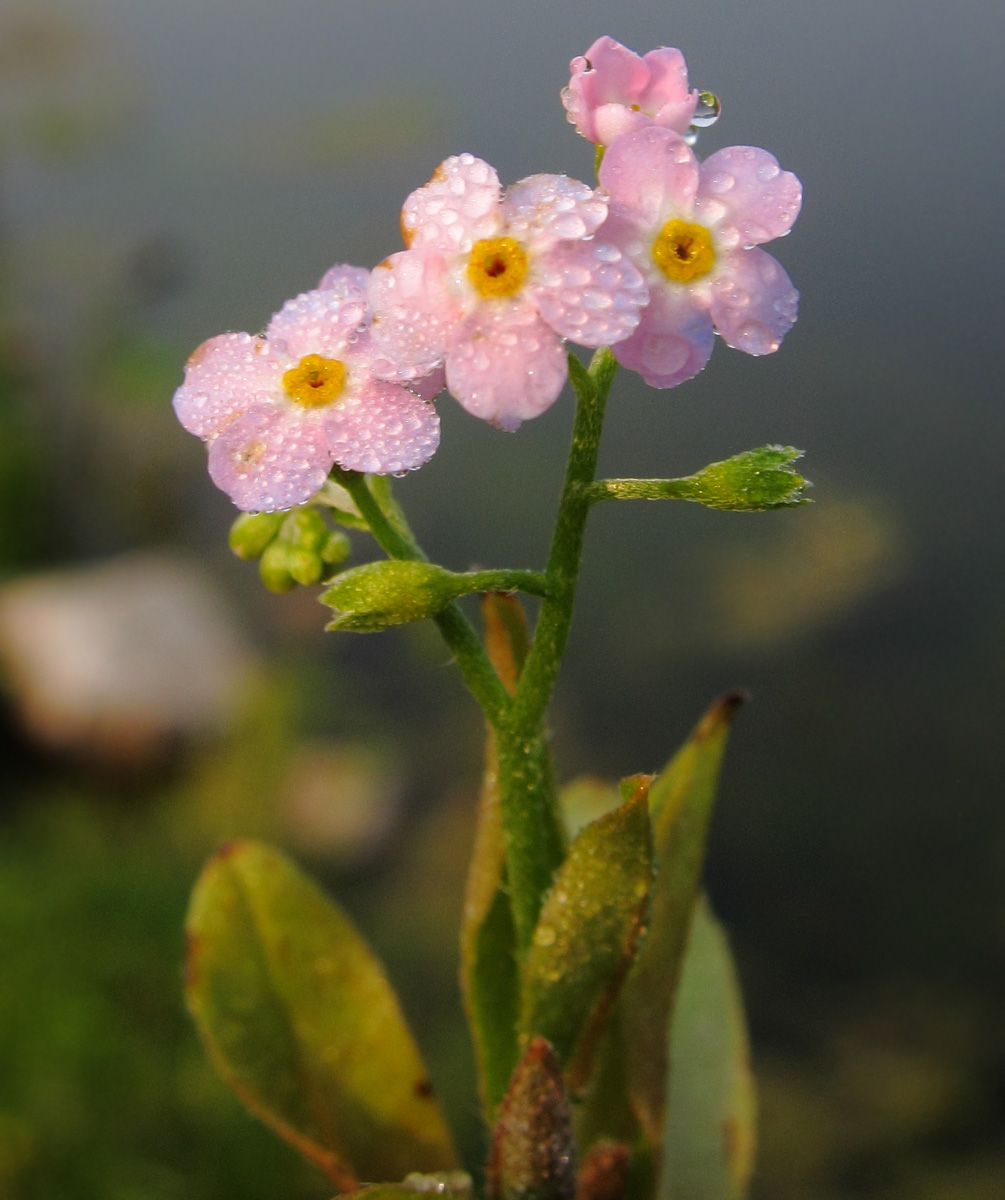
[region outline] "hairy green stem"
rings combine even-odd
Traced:
[[[452,603],[433,618],[461,671],[466,684],[492,725],[497,728],[504,719],[511,705],[510,699],[472,626],[458,606]],[[415,539],[400,509],[391,496],[388,482],[374,483],[383,503],[379,503],[365,475],[335,468],[332,477],[348,491],[378,544],[390,558],[409,560],[427,561],[427,557]]]
[[[583,496],[591,504],[607,500],[629,500],[694,499],[696,488],[693,478],[667,479],[630,479],[604,479],[595,481],[583,488]]]
[[[534,636],[507,719],[498,730],[499,773],[501,815],[506,847],[507,874],[519,952],[525,953],[531,942],[542,903],[564,854],[564,836],[556,805],[554,785],[551,776],[544,721],[570,629],[586,523],[591,505],[584,490],[594,481],[607,397],[618,365],[607,349],[598,351],[588,371],[570,354],[570,377],[577,396],[577,408],[565,478],[545,577],[548,591],[542,602]]]

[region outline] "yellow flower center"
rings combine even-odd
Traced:
[[[294,402],[306,407],[320,407],[331,403],[339,397],[345,385],[346,373],[344,365],[338,360],[323,358],[315,353],[303,357],[297,366],[286,371],[282,379],[283,387]]]
[[[484,297],[507,297],[516,293],[524,282],[528,269],[527,253],[518,241],[509,237],[491,239],[480,239],[472,248],[467,269],[468,278],[477,292]]]
[[[711,270],[715,261],[715,255],[709,230],[703,226],[673,219],[666,223],[653,244],[652,255],[657,265],[671,282],[687,283],[703,276]]]

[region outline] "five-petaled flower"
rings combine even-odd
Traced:
[[[619,136],[650,125],[657,125],[683,134],[688,130],[699,102],[699,92],[689,88],[685,60],[679,48],[661,47],[640,56],[608,36],[603,36],[570,64],[570,83],[560,94],[568,119],[585,138],[606,147]]]
[[[556,400],[568,373],[561,338],[589,347],[608,346],[630,335],[648,295],[640,273],[611,242],[592,236],[607,216],[606,197],[585,184],[561,175],[532,175],[503,192],[494,168],[468,153],[442,162],[430,182],[407,197],[401,223],[408,248],[384,261],[372,273],[369,294],[374,313],[373,337],[389,357],[409,369],[429,369],[444,363],[448,389],[468,411],[509,431],[548,408]]]
[[[798,294],[781,265],[758,245],[788,233],[801,206],[801,185],[795,175],[781,170],[775,158],[763,149],[737,146],[719,150],[700,165],[682,136],[668,129],[650,126],[616,139],[607,149],[598,177],[610,196],[610,215],[597,236],[616,243],[639,268],[649,286],[650,300],[633,335],[612,348],[617,359],[657,388],[671,387],[697,374],[709,360],[716,330],[729,345],[756,356],[774,352],[796,319]]]
[[[214,482],[244,511],[283,511],[306,501],[319,490],[335,462],[346,469],[380,474],[399,473],[422,466],[437,450],[440,423],[430,399],[442,386],[442,372],[405,385],[376,377],[389,367],[370,340],[365,294],[369,271],[341,265],[326,273],[321,287],[287,302],[260,337],[244,333],[225,333],[202,344],[189,359],[184,382],[174,395],[174,410],[185,429],[208,442],[209,472]]]

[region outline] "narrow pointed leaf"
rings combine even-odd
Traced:
[[[652,874],[652,843],[647,801],[648,777],[643,777],[632,796],[619,808],[586,826],[576,838],[544,903],[524,966],[521,994],[519,1029],[524,1044],[537,1034],[549,1039],[562,1066],[569,1069],[570,1085],[576,1089],[585,1083],[596,1046],[619,988],[630,965],[642,927]]]
[[[530,1043],[516,1069],[498,1113],[486,1173],[486,1186],[489,1200],[573,1200],[576,1180],[575,1150],[569,1105],[560,1065],[551,1047],[544,1038],[535,1038]]]
[[[656,869],[652,892],[648,930],[622,994],[620,1011],[625,1041],[627,1083],[630,1100],[645,1133],[654,1146],[659,1146],[663,1131],[667,1069],[666,1038],[695,902],[699,891],[709,825],[721,762],[732,717],[743,698],[733,693],[718,701],[703,717],[687,741],[652,785],[649,795]]]
[[[341,1200],[416,1200],[417,1195],[430,1195],[446,1200],[470,1200],[472,1192],[472,1180],[464,1171],[453,1171],[428,1174],[412,1173],[401,1183],[370,1184],[341,1197]]]
[[[703,900],[695,910],[670,1033],[671,1066],[660,1200],[740,1200],[746,1193],[754,1163],[756,1103],[742,1001],[732,956],[723,930]]]
[[[410,1171],[450,1170],[457,1165],[451,1138],[424,1067],[391,988],[376,959],[346,916],[289,861],[269,846],[247,841],[229,844],[209,861],[194,890],[187,921],[186,999],[216,1069],[252,1111],[326,1173],[341,1190],[352,1190],[360,1179],[401,1178]]]

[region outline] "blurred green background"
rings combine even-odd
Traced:
[[[757,1200],[981,1200],[1005,1195],[1005,815],[1000,743],[1005,649],[1000,351],[1003,296],[1001,11],[995,2],[817,5],[778,0],[738,3],[487,0],[210,0],[6,0],[0,8],[0,1193],[15,1200],[320,1199],[330,1188],[241,1110],[207,1068],[180,1001],[181,928],[188,891],[204,855],[222,838],[244,833],[278,840],[326,881],[385,956],[470,1156],[480,1154],[469,1058],[454,982],[454,942],[480,757],[480,720],[429,627],[364,638],[326,635],[313,593],[271,597],[224,546],[233,508],[206,478],[202,445],[176,427],[169,402],[192,346],[223,329],[254,329],[337,260],[369,265],[398,248],[398,208],[444,156],[467,149],[492,161],[506,182],[542,170],[590,177],[593,150],[567,126],[558,99],[569,59],[606,31],[641,52],[661,43],[683,48],[694,84],[720,94],[725,113],[698,148],[762,144],[805,181],[806,206],[791,238],[773,248],[803,294],[802,316],[779,355],[756,361],[719,347],[703,375],[668,394],[623,376],[615,386],[601,471],[616,475],[676,475],[766,441],[806,446],[815,506],[757,517],[662,505],[605,505],[592,520],[577,620],[553,715],[561,774],[611,777],[658,767],[715,695],[739,685],[753,696],[735,724],[710,851],[709,891],[733,938],[747,991],[763,1113]],[[572,409],[568,396],[513,437],[481,425],[443,398],[441,451],[397,491],[432,555],[452,568],[542,563]]]

